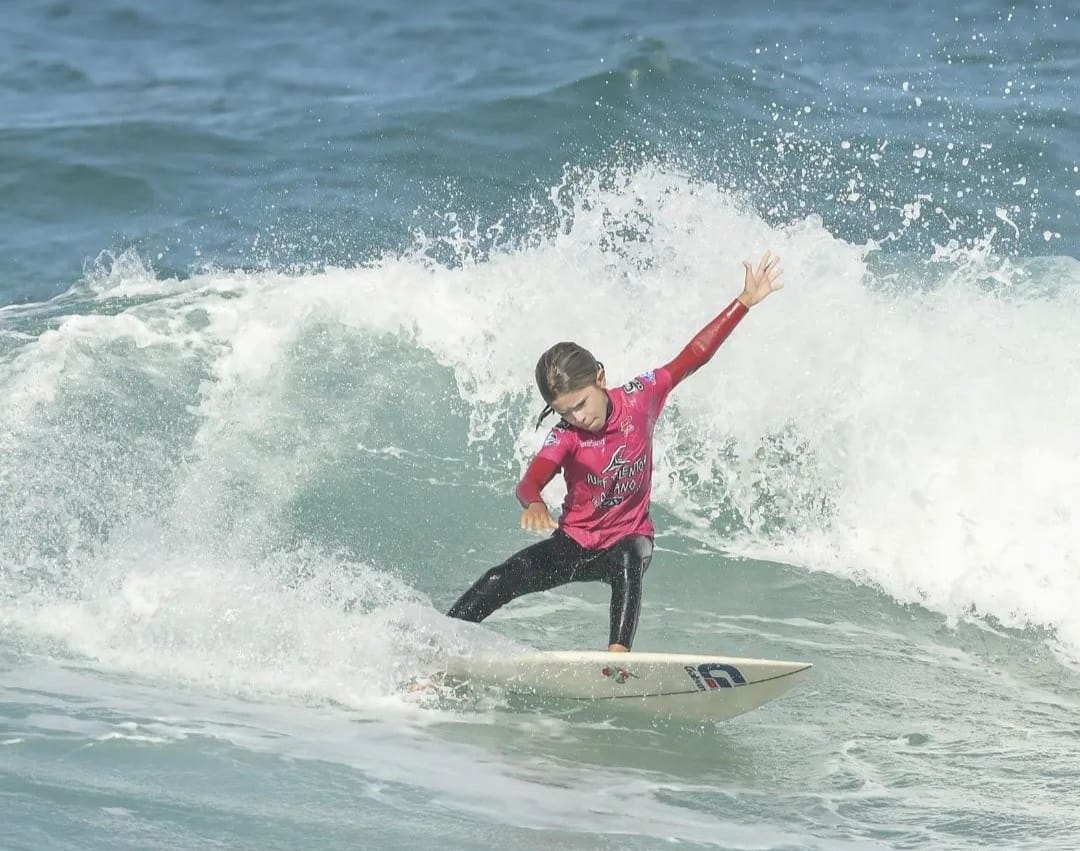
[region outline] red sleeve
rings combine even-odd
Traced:
[[[534,502],[542,502],[541,491],[555,476],[560,466],[557,462],[547,458],[538,456],[533,459],[516,489],[516,495],[523,508]]]
[[[699,332],[670,363],[663,367],[670,375],[673,387],[709,361],[748,311],[747,307],[736,298],[730,305]]]

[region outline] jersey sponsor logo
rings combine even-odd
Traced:
[[[634,460],[624,458],[623,453],[627,444],[620,444],[612,454],[608,463],[601,475],[614,474],[613,480],[618,481],[639,474],[645,470],[647,459],[645,454]]]
[[[635,429],[634,428],[632,417],[625,417],[619,424],[619,429],[625,436]]]
[[[631,463],[623,458],[623,453],[627,444],[620,444],[614,451],[603,473],[606,474],[623,467]]]
[[[559,435],[556,431],[552,430],[546,437],[543,443],[543,447],[545,448],[557,445],[559,441]]]
[[[739,669],[732,665],[718,662],[712,662],[694,666],[685,666],[684,669],[692,681],[701,691],[724,689],[746,684],[746,679]]]
[[[644,385],[640,379],[634,379],[622,385],[623,392],[630,394],[644,390]]]
[[[620,444],[613,452],[606,467],[600,474],[586,473],[586,481],[589,485],[605,488],[604,492],[592,497],[591,501],[594,509],[611,508],[621,504],[641,488],[640,474],[645,471],[648,460],[647,453],[634,460],[624,458],[626,444]]]
[[[603,447],[606,442],[606,438],[584,440],[580,441],[580,446],[583,448],[592,448]]]

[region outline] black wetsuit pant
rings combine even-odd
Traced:
[[[630,649],[636,630],[640,611],[643,577],[651,559],[654,544],[648,536],[629,535],[607,548],[591,550],[581,546],[559,529],[545,540],[519,551],[502,564],[489,570],[467,590],[448,612],[448,616],[475,622],[482,621],[498,608],[524,594],[547,590],[575,581],[602,581],[611,586],[609,644],[620,644]]]

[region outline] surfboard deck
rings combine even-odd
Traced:
[[[505,693],[574,701],[618,701],[620,708],[638,708],[652,713],[691,720],[722,721],[758,707],[790,690],[812,667],[811,663],[715,656],[643,652],[615,653],[603,651],[539,651],[515,656],[461,656],[447,659],[445,678],[452,682],[469,682],[500,687]]]

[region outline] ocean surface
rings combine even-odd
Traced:
[[[1077,849],[1080,815],[1080,3],[635,2],[190,2],[8,0],[0,27],[0,851],[254,849],[421,851],[628,849]],[[441,614],[482,571],[536,539],[520,531],[513,486],[540,441],[532,365],[558,339],[586,344],[619,383],[668,360],[741,290],[742,263],[771,249],[783,257],[785,288],[752,311],[710,364],[678,388],[657,432],[653,515],[659,530],[635,649],[807,660],[816,667],[791,695],[723,725],[686,725],[600,707],[522,705],[496,691],[412,695],[399,687],[454,652],[602,648],[606,642],[607,589],[585,583],[518,600],[478,627]]]

